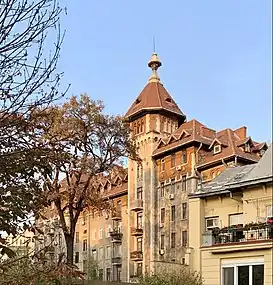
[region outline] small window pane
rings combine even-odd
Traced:
[[[264,283],[264,265],[254,265],[252,268],[253,271],[252,276],[252,285],[263,285]]]
[[[223,268],[223,285],[234,285],[234,268],[232,267],[228,267],[230,268]]]
[[[238,269],[238,284],[243,285],[249,285],[249,266],[239,266]]]

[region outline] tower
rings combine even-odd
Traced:
[[[186,119],[186,117],[179,108],[161,82],[158,73],[158,69],[162,64],[156,53],[153,53],[148,65],[152,69],[152,74],[147,84],[133,103],[127,112],[125,116],[129,120],[131,131],[131,135],[134,139],[137,145],[139,155],[142,160],[141,165],[134,161],[129,160],[128,165],[128,224],[129,228],[128,245],[128,262],[129,274],[128,279],[135,275],[153,271],[154,263],[154,258],[156,254],[154,245],[157,241],[156,224],[158,213],[154,210],[156,205],[157,189],[158,182],[156,175],[156,166],[152,158],[153,152],[160,139],[166,138],[178,128]]]

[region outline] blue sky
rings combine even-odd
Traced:
[[[72,84],[67,96],[78,95],[86,91],[92,99],[100,99],[105,102],[107,112],[114,114],[124,114],[130,105],[145,85],[151,72],[147,66],[153,47],[152,38],[156,37],[156,50],[163,64],[159,71],[162,82],[185,114],[188,120],[194,118],[212,128],[219,130],[228,127],[234,129],[244,125],[248,125],[248,131],[254,140],[265,141],[271,140],[272,131],[271,112],[271,5],[271,0],[182,0],[132,1],[124,0],[76,1],[60,0],[61,4],[67,7],[68,12],[62,21],[62,27],[66,29],[66,36],[62,51],[58,69],[64,72],[63,85]]]

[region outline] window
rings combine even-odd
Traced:
[[[160,238],[160,249],[165,249],[165,235],[161,235]]]
[[[164,182],[161,182],[160,191],[161,193],[161,197],[164,197],[165,195],[165,191]]]
[[[137,199],[142,200],[143,198],[143,188],[142,187],[138,187],[137,190]]]
[[[95,230],[93,233],[93,240],[96,240],[97,238],[97,232]]]
[[[175,154],[172,154],[171,157],[171,168],[174,168],[176,163],[175,162],[176,157]]]
[[[111,269],[110,268],[106,268],[106,281],[110,281],[111,277]]]
[[[171,233],[171,248],[175,248],[175,233]]]
[[[137,227],[138,229],[142,229],[142,213],[140,212],[141,213],[137,213]]]
[[[187,219],[187,203],[182,203],[182,217],[183,221],[185,219]]]
[[[79,243],[79,232],[76,232],[75,241],[75,243]]]
[[[75,252],[75,263],[79,263],[79,252]]]
[[[97,259],[97,254],[96,249],[93,249],[92,252],[92,259],[95,260]]]
[[[182,231],[182,246],[185,247],[187,246],[188,242],[188,240],[187,231]]]
[[[84,239],[83,242],[83,250],[84,252],[87,251],[87,239]]]
[[[213,217],[211,218],[207,218],[205,219],[206,223],[206,230],[210,230],[214,228],[219,227],[219,217]]]
[[[273,216],[273,205],[270,205],[266,207],[266,214],[267,218],[272,218]]]
[[[161,208],[161,223],[165,223],[165,208]]]
[[[245,146],[245,152],[251,152],[251,148],[249,143],[246,143]]]
[[[174,222],[175,220],[175,206],[173,206],[175,205],[171,206],[171,221]]]
[[[103,239],[104,237],[104,230],[102,229],[100,229],[100,239]]]
[[[221,152],[221,145],[215,145],[214,148],[214,154],[217,154]]]
[[[86,214],[83,214],[82,219],[82,225],[85,225],[86,223]]]
[[[84,230],[83,234],[87,234],[87,230]]]
[[[136,272],[137,276],[142,276],[143,272],[142,274],[143,268],[143,267],[142,263],[137,263],[137,265]]]
[[[137,238],[137,251],[138,251],[142,252],[142,238]]]
[[[87,260],[83,260],[83,272],[86,273],[87,273]]]
[[[122,209],[122,202],[120,199],[117,203],[117,205],[116,209],[118,213],[120,213]]]
[[[106,249],[106,259],[110,259],[111,257],[111,246],[107,246]]]
[[[99,249],[99,260],[103,260],[104,258],[104,248],[102,247],[100,248]]]
[[[165,161],[163,158],[161,161],[161,172],[165,171]]]
[[[230,226],[239,225],[243,225],[243,214],[241,213],[239,214],[233,214],[229,215],[229,224]]]
[[[182,191],[186,191],[187,190],[186,179],[186,175],[183,175],[182,178]]]
[[[181,163],[183,164],[187,163],[187,152],[185,151],[182,152]]]
[[[223,265],[222,268],[222,281],[221,285],[263,285],[264,283],[264,265],[262,264],[257,263],[249,264],[245,263],[247,264],[233,264]]]
[[[103,280],[103,269],[99,269],[99,280]]]
[[[171,179],[171,189],[170,193],[173,194],[175,194],[175,179]]]

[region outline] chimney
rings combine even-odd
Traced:
[[[247,135],[247,127],[243,126],[244,127],[239,128],[234,131],[235,133],[241,140],[246,139]]]

